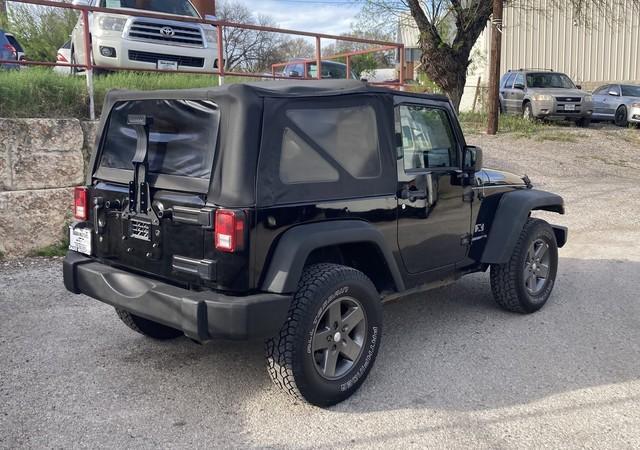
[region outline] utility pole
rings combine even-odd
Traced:
[[[501,60],[501,49],[503,25],[502,23],[503,17],[503,0],[493,0],[493,13],[491,21],[491,43],[489,75],[488,110],[488,119],[487,134],[494,135],[498,132],[499,111],[498,107],[499,101],[499,87]]]

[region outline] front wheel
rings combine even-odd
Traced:
[[[523,118],[528,121],[534,121],[535,119],[533,112],[531,103],[525,103],[525,104],[523,108]]]
[[[380,344],[382,328],[382,307],[378,292],[372,282],[361,272],[349,267],[333,264],[316,264],[305,269],[290,308],[288,318],[278,336],[266,341],[266,351],[268,370],[274,384],[293,396],[318,406],[329,406],[341,402],[353,394],[365,380],[376,358]]]
[[[583,128],[587,128],[589,127],[591,123],[591,119],[589,118],[584,118],[577,120],[576,123],[577,126]]]
[[[542,308],[547,301],[554,287],[557,272],[558,260],[558,252],[556,239],[553,230],[549,224],[542,220],[529,218],[525,224],[509,261],[504,264],[495,264],[491,266],[491,286],[494,298],[501,307],[512,312],[525,313],[532,313]]]
[[[615,125],[619,126],[620,127],[627,127],[628,125],[628,112],[626,107],[624,106],[620,106],[616,111],[614,118]]]

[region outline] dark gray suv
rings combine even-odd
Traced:
[[[589,127],[593,110],[593,99],[590,93],[582,90],[580,86],[576,86],[568,76],[560,72],[521,69],[508,71],[502,78],[500,82],[500,109],[501,113],[521,114],[526,119],[570,120],[575,121],[578,126]]]

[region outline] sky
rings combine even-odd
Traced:
[[[351,0],[235,0],[242,2],[257,14],[263,14],[272,17],[280,27],[304,31],[311,31],[332,34],[338,34],[350,31],[351,25],[361,8]]]

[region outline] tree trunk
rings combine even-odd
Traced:
[[[423,43],[422,69],[429,78],[432,81],[443,90],[451,101],[457,113],[458,112],[466,83],[467,77],[467,70],[470,63],[469,57],[470,51],[462,50],[457,52],[448,46],[435,49],[431,48],[427,42]],[[433,61],[439,61],[435,65]]]
[[[6,15],[7,11],[6,2],[5,0],[0,0],[0,14]]]

